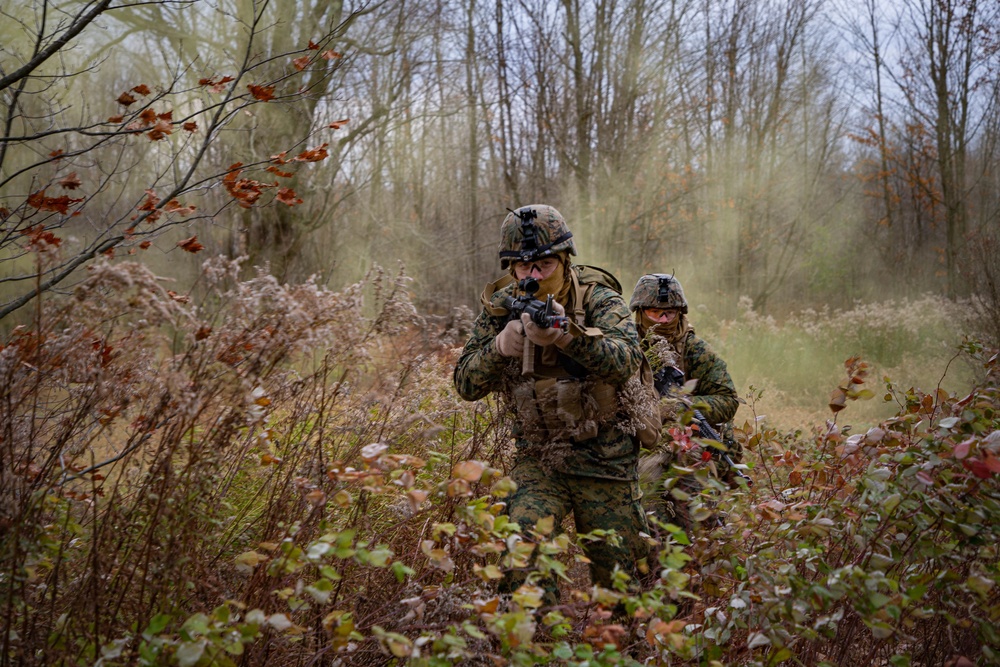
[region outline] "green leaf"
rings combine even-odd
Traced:
[[[394,561],[390,567],[397,580],[401,583],[409,576],[415,574],[415,571],[411,568],[399,561]]]
[[[309,594],[315,600],[320,604],[327,604],[333,589],[332,581],[324,578],[321,578],[312,585],[305,588],[305,592]]]
[[[190,667],[194,665],[199,661],[203,654],[207,644],[207,640],[203,638],[195,642],[184,642],[176,649],[175,657],[180,667]]]
[[[154,635],[156,635],[163,631],[171,621],[171,615],[161,613],[153,617],[150,621],[147,627],[142,633],[144,637],[150,638]]]

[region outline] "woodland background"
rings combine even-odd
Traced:
[[[944,659],[996,662],[997,572],[992,533],[999,524],[995,349],[1000,341],[1000,34],[1000,5],[993,1],[669,0],[391,2],[29,0],[0,6],[0,412],[3,664],[135,663],[384,663],[385,659],[550,661],[619,660],[629,644],[599,611],[607,600],[580,593],[579,572],[565,595],[580,604],[563,619],[534,619],[530,597],[500,614],[487,591],[511,530],[496,515],[508,459],[506,425],[491,405],[456,402],[448,375],[485,283],[497,276],[496,234],[507,209],[530,203],[554,204],[570,221],[582,262],[606,267],[629,289],[644,272],[677,272],[692,306],[692,321],[727,361],[745,402],[738,416],[750,466],[769,480],[721,500],[731,517],[720,547],[661,550],[659,596],[639,601],[631,636],[651,660],[769,664],[940,664]],[[554,560],[579,558],[577,545],[534,534]],[[693,590],[702,598],[697,617],[678,622],[678,600]],[[350,584],[329,561],[349,561]]]

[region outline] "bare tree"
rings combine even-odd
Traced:
[[[202,247],[195,234],[179,242],[167,234],[172,228],[217,220],[230,208],[295,207],[302,199],[286,182],[303,168],[326,159],[331,127],[317,134],[309,121],[283,136],[280,145],[243,151],[239,160],[231,150],[222,150],[223,167],[214,159],[229,132],[248,137],[242,119],[269,106],[315,105],[314,84],[340,66],[342,55],[324,47],[342,33],[351,16],[327,22],[325,30],[311,39],[283,41],[277,51],[264,49],[261,41],[281,26],[267,22],[268,2],[253,2],[241,16],[221,4],[166,0],[156,3],[73,2],[56,12],[46,1],[20,6],[4,43],[5,61],[16,65],[0,72],[0,105],[5,131],[0,141],[0,260],[4,264],[2,318],[49,290],[63,287],[80,268],[99,255],[138,252],[158,243],[167,252],[195,252]],[[229,32],[241,35],[240,49],[230,62],[175,61],[162,69],[159,80],[132,80],[115,90],[97,85],[103,64],[94,53],[127,62],[120,51],[141,45],[153,12],[198,13],[226,19]],[[28,252],[42,248],[45,262],[27,264]],[[138,75],[126,65],[125,74]]]

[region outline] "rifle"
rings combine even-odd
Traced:
[[[661,397],[678,397],[674,390],[683,385],[684,375],[682,371],[674,366],[664,366],[654,374],[654,386]],[[689,401],[682,399],[692,412],[692,420],[700,433],[709,439],[723,444],[723,439],[698,409],[691,406]],[[724,461],[737,476],[743,478],[749,487],[753,485],[753,480],[739,469],[727,452],[719,452]]]
[[[565,316],[554,315],[554,297],[550,293],[544,302],[535,298],[535,294],[539,288],[539,283],[535,278],[528,277],[519,281],[518,286],[522,294],[518,296],[505,296],[502,304],[510,313],[509,320],[520,320],[522,314],[528,314],[531,321],[540,328],[558,327],[565,331],[569,324],[569,318]],[[526,339],[522,361],[522,375],[530,376],[534,374],[534,344]]]
[[[544,302],[533,297],[539,287],[538,281],[530,276],[519,281],[518,285],[523,294],[519,296],[505,296],[502,305],[510,312],[510,319],[520,319],[522,314],[527,313],[534,324],[540,328],[556,327],[566,330],[568,326],[569,318],[565,316],[553,315],[553,295],[549,294]]]

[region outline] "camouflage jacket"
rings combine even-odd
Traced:
[[[573,367],[575,376],[602,380],[610,385],[621,386],[638,371],[642,362],[642,354],[635,325],[621,295],[605,285],[595,284],[585,305],[585,326],[600,329],[601,336],[578,336],[566,346],[559,356],[562,363]],[[511,378],[520,375],[521,358],[503,357],[495,347],[494,339],[507,323],[507,317],[491,315],[485,308],[476,320],[473,330],[456,365],[453,379],[457,391],[466,400],[478,400],[494,392],[502,394],[509,386]],[[636,480],[638,447],[634,438],[613,424],[600,426],[597,436],[580,442],[562,443],[570,449],[556,468],[557,472],[608,479]],[[513,432],[518,457],[534,455],[537,449],[520,436],[516,416]],[[514,294],[515,285],[511,284],[496,292],[490,300],[493,306],[501,305],[505,296]]]
[[[691,398],[695,406],[699,408],[707,420],[713,424],[725,424],[733,419],[738,407],[738,395],[726,364],[703,339],[699,338],[693,331],[689,331],[686,338],[681,366],[687,380],[696,379],[697,383],[692,393]],[[648,347],[648,339],[644,339],[643,344],[644,352]]]

